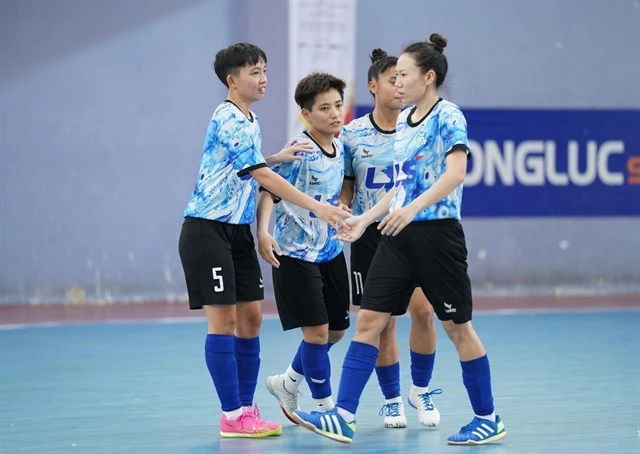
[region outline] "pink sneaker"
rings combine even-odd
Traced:
[[[223,413],[220,424],[220,432],[221,436],[229,438],[260,438],[281,435],[282,431],[282,426],[278,423],[269,422],[262,420],[259,416],[259,411],[256,405],[254,408],[246,408],[243,412],[236,420],[228,420]]]

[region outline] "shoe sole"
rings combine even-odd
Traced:
[[[281,404],[280,406],[280,401],[275,393],[274,389],[271,387],[269,382],[267,379],[266,383],[266,387],[269,393],[277,400],[281,410],[284,415],[288,420],[294,424],[298,424],[285,409]]]
[[[384,423],[384,427],[387,428],[406,428],[407,426],[407,421],[403,421],[405,422],[388,423]]]
[[[342,443],[348,444],[352,443],[352,439],[350,438],[333,433],[328,432],[317,429],[314,425],[305,421],[300,418],[295,414],[293,414],[293,417],[300,426],[305,428],[313,432],[335,441]]]
[[[486,439],[482,440],[478,442],[474,441],[459,442],[447,441],[448,445],[469,445],[471,446],[487,444],[499,441],[503,439],[507,436],[507,432],[502,432]]]
[[[282,433],[282,426],[277,429],[257,434],[253,433],[227,432],[220,432],[220,435],[225,438],[264,438],[272,436],[280,436]]]
[[[423,423],[419,421],[421,425],[425,426],[423,427],[433,428],[437,428],[439,424],[439,422],[434,424],[429,425],[427,424],[423,424]],[[418,409],[410,400],[408,396],[407,398],[407,402],[409,406],[417,411]]]

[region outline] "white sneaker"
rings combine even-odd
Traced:
[[[407,428],[407,420],[404,409],[404,406],[402,402],[394,402],[385,404],[381,409],[379,413],[380,417],[384,415],[384,426],[388,428]]]
[[[442,393],[442,389],[436,389],[432,391],[420,394],[410,392],[408,398],[408,404],[417,410],[419,423],[424,426],[429,427],[435,427],[439,425],[441,417],[439,412],[432,402],[432,395]]]
[[[294,412],[300,410],[298,402],[298,399],[301,394],[297,392],[294,394],[289,392],[284,386],[285,378],[283,374],[277,375],[267,377],[266,384],[267,389],[277,400],[282,411],[287,418],[296,425],[297,423],[291,416]]]

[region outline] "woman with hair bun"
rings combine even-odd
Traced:
[[[465,238],[460,219],[463,185],[469,152],[465,118],[458,106],[439,97],[437,90],[445,80],[449,67],[444,52],[448,40],[438,34],[431,34],[429,42],[414,43],[405,48],[396,65],[397,77],[395,85],[404,103],[415,105],[401,112],[397,122],[394,152],[394,188],[374,207],[365,213],[348,219],[351,229],[339,235],[345,241],[356,241],[368,226],[387,213],[378,226],[382,234],[382,239],[370,267],[356,324],[356,332],[344,360],[336,408],[330,412],[312,413],[295,412],[295,420],[308,429],[337,441],[351,443],[355,434],[355,415],[362,392],[375,366],[380,335],[392,314],[408,303],[407,298],[418,283],[433,306],[436,314],[458,351],[463,380],[474,414],[472,421],[446,440],[451,444],[479,445],[498,441],[506,436],[504,424],[494,410],[489,361],[484,347],[472,326],[472,293],[467,268],[467,252]]]

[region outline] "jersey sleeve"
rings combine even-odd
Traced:
[[[266,162],[261,152],[256,145],[257,142],[250,132],[246,119],[239,119],[232,111],[225,115],[213,120],[217,122],[217,130],[220,142],[225,147],[229,161],[236,171],[238,176],[241,177],[258,168],[267,166]]]
[[[440,133],[443,143],[443,147],[446,155],[458,150],[463,150],[468,156],[469,154],[466,119],[460,109],[456,106],[445,106],[440,113]]]
[[[343,128],[340,134],[338,139],[342,142],[343,146],[344,170],[344,179],[355,180],[355,175],[353,167],[353,157],[352,150],[350,142],[349,134],[346,128]]]

